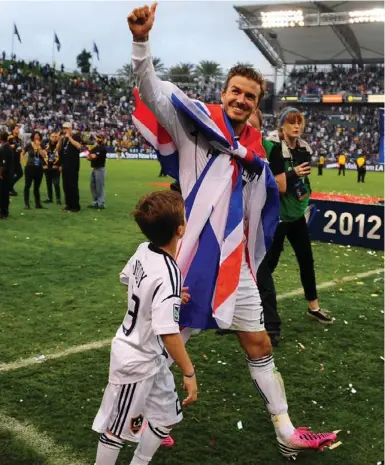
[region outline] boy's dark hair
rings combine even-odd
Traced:
[[[159,247],[168,245],[176,234],[179,226],[183,226],[185,222],[184,199],[177,191],[158,191],[150,193],[141,198],[132,214],[141,230],[150,242]]]
[[[228,87],[230,81],[233,77],[238,76],[244,77],[248,79],[252,80],[259,84],[261,88],[261,92],[258,101],[258,105],[265,95],[266,87],[265,81],[262,74],[254,69],[252,66],[240,64],[237,64],[230,69],[226,78],[223,90],[226,91]]]
[[[4,131],[1,131],[0,134],[0,140],[3,142],[7,142],[8,140],[8,133]]]

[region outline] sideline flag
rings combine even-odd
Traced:
[[[57,50],[59,53],[61,46],[61,44],[57,35],[55,31],[54,34],[54,42],[57,46]]]
[[[17,37],[20,43],[22,43],[20,35],[17,28],[16,24],[14,22],[14,35],[17,35]]]
[[[100,61],[99,56],[99,51],[97,46],[95,42],[93,44],[93,52],[96,53],[98,61]]]

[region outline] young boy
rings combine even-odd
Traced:
[[[105,391],[101,406],[93,424],[93,429],[101,434],[99,441],[95,465],[114,465],[125,440],[139,442],[130,465],[147,465],[162,442],[169,434],[173,425],[182,421],[182,412],[172,375],[166,360],[170,355],[184,374],[184,388],[189,394],[183,402],[184,407],[197,400],[197,385],[194,369],[181,338],[178,325],[182,288],[182,277],[174,258],[178,241],[184,235],[186,222],[183,199],[179,193],[171,191],[149,193],[140,200],[133,213],[136,222],[149,241],[140,245],[119,276],[122,282],[128,286],[128,311],[112,342],[109,376],[109,383]],[[144,417],[148,423],[146,428],[142,429]]]

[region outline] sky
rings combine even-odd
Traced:
[[[9,56],[12,46],[13,23],[15,22],[21,37],[22,43],[14,35],[14,53],[19,57],[26,60],[36,59],[43,63],[51,63],[54,29],[61,43],[61,52],[55,51],[54,59],[59,67],[62,62],[67,69],[76,69],[76,57],[84,47],[91,52],[94,40],[100,52],[100,62],[94,57],[94,64],[101,73],[113,74],[125,64],[130,62],[131,48],[131,36],[126,19],[129,13],[135,8],[145,4],[139,1],[43,1],[0,0],[1,21],[0,36],[0,52],[5,51]],[[250,4],[256,2],[208,1],[173,1],[159,0],[155,23],[150,35],[152,55],[160,58],[167,68],[180,62],[197,63],[202,60],[210,60],[218,62],[225,71],[238,61],[251,63],[273,81],[273,69],[243,31],[239,30],[237,21],[238,15],[232,5],[237,4]]]

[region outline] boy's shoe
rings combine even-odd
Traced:
[[[333,324],[333,320],[331,316],[330,318],[329,312],[320,308],[318,310],[314,311],[309,308],[308,308],[307,312],[309,316],[315,319],[319,322],[323,324]]]
[[[169,436],[161,441],[161,446],[166,447],[173,447],[175,444],[175,442],[171,435],[169,435]]]
[[[167,438],[163,439],[161,442],[161,446],[166,447],[171,447],[175,445],[175,441],[170,434],[169,436],[168,434]],[[145,421],[141,429],[141,433],[143,433],[147,427],[149,422]]]
[[[317,450],[322,450],[333,443],[338,436],[334,433],[313,433],[306,427],[299,427],[294,432],[288,441],[284,441],[278,438],[277,439],[279,451],[282,455],[290,460],[295,460],[301,451],[312,449]]]

